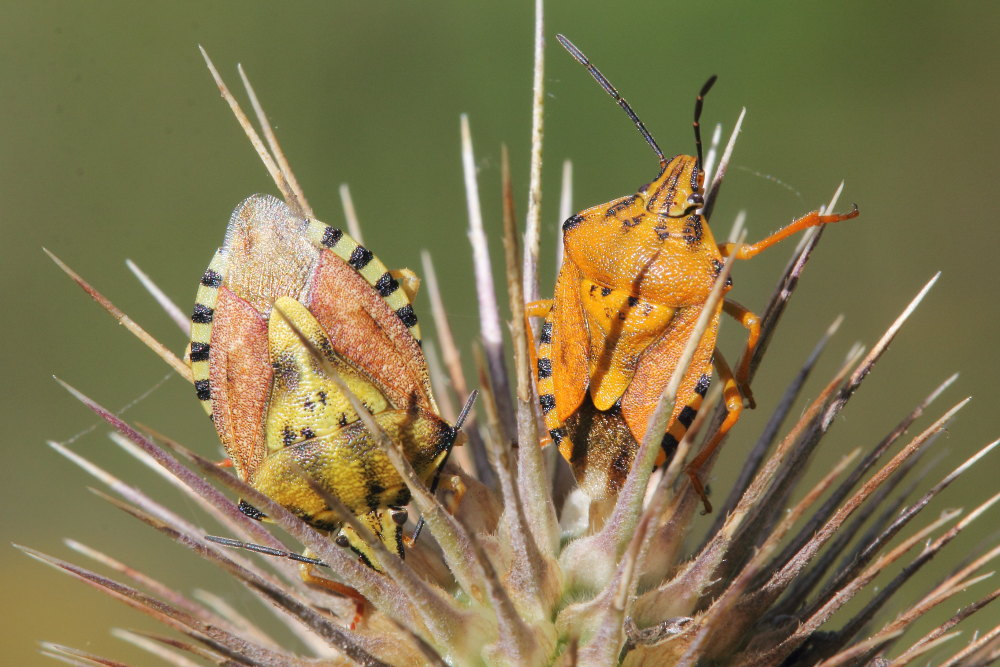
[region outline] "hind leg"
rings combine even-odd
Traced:
[[[727,411],[726,416],[719,428],[702,450],[689,464],[686,471],[694,489],[699,494],[704,506],[704,514],[712,512],[712,506],[706,494],[705,489],[700,477],[701,470],[712,456],[732,427],[740,418],[743,408],[743,397],[731,369],[720,352],[716,349],[714,355],[714,363],[722,384],[723,394]]]

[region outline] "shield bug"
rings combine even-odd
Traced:
[[[212,421],[239,477],[320,530],[340,530],[341,521],[311,486],[305,475],[363,520],[388,548],[402,557],[402,527],[409,491],[330,374],[335,373],[362,402],[385,432],[402,448],[420,476],[427,482],[440,471],[455,441],[457,430],[438,417],[420,344],[420,332],[406,288],[407,273],[390,272],[372,252],[335,227],[295,215],[282,201],[266,195],[253,195],[233,212],[224,241],[201,279],[192,318],[190,360],[197,394]],[[365,562],[377,568],[364,544],[347,529],[338,535],[337,543],[354,548]],[[240,509],[256,519],[264,514],[243,501]]]
[[[544,317],[537,356],[537,382],[540,404],[550,437],[573,468],[578,482],[592,498],[599,499],[617,492],[629,470],[659,396],[669,382],[726,257],[748,259],[799,230],[856,217],[858,210],[836,215],[807,214],[755,244],[717,244],[703,214],[705,191],[699,123],[703,97],[716,79],[712,76],[696,98],[694,127],[697,156],[681,155],[667,159],[634,111],[611,84],[569,40],[559,34],[559,42],[581,63],[627,114],[659,159],[660,171],[656,178],[633,194],[585,210],[568,218],[563,225],[564,259],[557,278],[553,301],[531,303],[530,315]],[[711,509],[697,472],[741,415],[744,398],[752,405],[748,385],[750,359],[759,335],[758,317],[727,298],[718,305],[679,388],[673,412],[662,439],[661,461],[670,457],[696,415],[709,386],[713,364],[721,380],[727,414],[721,426],[686,470],[709,511]],[[734,374],[715,346],[721,312],[737,318],[748,330],[748,341],[741,361]]]

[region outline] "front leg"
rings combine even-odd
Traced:
[[[733,256],[737,259],[750,259],[765,249],[802,230],[812,227],[842,221],[859,216],[859,210],[855,204],[851,212],[844,214],[821,215],[818,211],[810,212],[762,240],[754,244],[740,243],[733,243],[721,244],[717,247],[723,256]]]

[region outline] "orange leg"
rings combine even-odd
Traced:
[[[532,374],[537,386],[537,353],[535,340],[529,318],[536,317],[544,318],[548,316],[554,305],[554,300],[549,299],[530,302],[525,305],[525,318],[524,325],[528,343],[529,361]]]
[[[815,226],[837,222],[857,217],[859,213],[856,204],[851,212],[844,214],[821,215],[816,211],[810,212],[757,243],[751,244],[738,244],[734,243],[720,244],[719,249],[723,256],[733,256],[737,259],[749,259],[765,249],[804,229]]]
[[[311,564],[303,563],[300,567],[299,572],[301,579],[307,584],[353,600],[355,604],[355,613],[349,627],[351,631],[355,629],[364,616],[367,604],[367,600],[354,588],[313,573]]]
[[[737,384],[746,402],[748,407],[752,409],[756,407],[749,383],[749,365],[760,336],[760,320],[758,316],[741,305],[733,301],[726,299],[723,303],[723,310],[742,324],[749,331],[745,349],[734,375]]]
[[[525,308],[525,318],[524,325],[528,343],[529,361],[533,376],[537,385],[537,353],[535,340],[529,318],[536,317],[544,318],[548,316],[554,305],[554,300],[548,299],[526,303]]]
[[[712,506],[706,495],[704,486],[699,476],[700,471],[713,454],[734,424],[739,420],[743,409],[743,398],[738,385],[730,367],[720,352],[716,348],[713,361],[722,384],[727,413],[725,418],[718,430],[700,452],[689,464],[686,470],[693,487],[702,500],[706,514],[712,512]]]

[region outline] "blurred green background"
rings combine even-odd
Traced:
[[[237,63],[245,65],[318,216],[335,224],[342,220],[337,184],[350,183],[368,243],[389,265],[419,268],[418,248],[433,249],[454,325],[466,352],[478,333],[458,150],[458,114],[470,114],[493,253],[499,259],[499,154],[501,142],[510,147],[521,215],[526,203],[533,8],[528,2],[93,3],[7,1],[0,31],[0,156],[4,257],[0,268],[9,319],[0,348],[8,384],[2,406],[6,431],[2,489],[3,538],[72,559],[61,539],[71,537],[113,554],[187,593],[201,586],[228,596],[245,614],[265,618],[248,595],[187,552],[118,513],[86,490],[94,481],[45,445],[47,439],[63,441],[200,522],[194,507],[107,441],[105,427],[50,379],[54,373],[105,405],[161,430],[207,455],[217,456],[218,441],[188,387],[169,370],[82,294],[41,252],[49,247],[163,341],[180,351],[186,342],[126,271],[124,259],[134,259],[187,311],[199,276],[221,238],[231,209],[248,194],[275,189],[218,94],[196,49],[202,43],[234,89]],[[828,230],[754,386],[761,409],[742,422],[728,444],[713,483],[720,497],[784,383],[837,313],[847,319],[808,392],[812,396],[855,340],[870,345],[924,282],[941,269],[940,282],[836,424],[820,455],[819,470],[853,447],[871,445],[934,386],[956,370],[963,375],[932,410],[933,415],[968,394],[976,397],[927,458],[939,460],[933,479],[1000,433],[996,417],[996,251],[1000,235],[990,203],[998,172],[997,4],[993,3],[622,3],[550,2],[547,11],[543,292],[551,289],[561,161],[574,160],[576,209],[627,194],[656,174],[656,162],[624,117],[552,38],[563,31],[588,53],[634,105],[667,154],[692,151],[690,122],[693,94],[710,73],[721,78],[707,101],[705,123],[731,126],[744,104],[749,114],[713,225],[722,237],[738,209],[747,208],[751,241],[827,200],[842,178],[847,182],[841,208],[858,201],[863,217]],[[6,605],[2,644],[5,664],[34,664],[39,640],[50,640],[141,663],[149,658],[109,635],[110,627],[154,628],[136,613],[8,548],[0,550]],[[792,248],[791,243],[735,268],[735,299],[760,310]],[[996,454],[943,495],[927,512],[973,504],[998,490]],[[995,510],[928,567],[925,583],[936,581],[969,551],[997,541]],[[722,344],[735,360],[741,335],[730,321]],[[989,609],[965,629],[992,627],[1000,613]],[[985,589],[944,605],[941,619]]]

